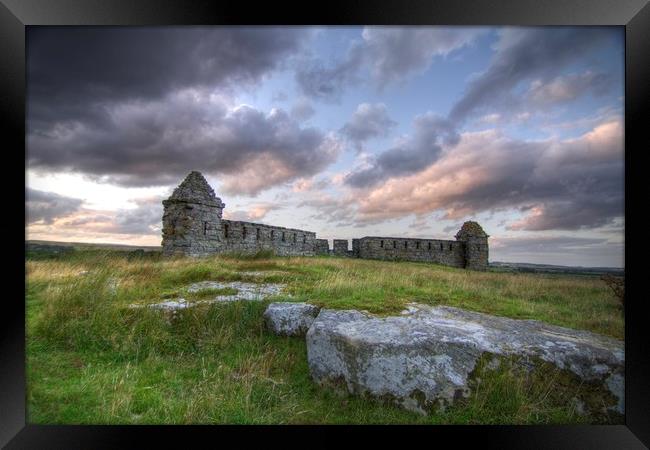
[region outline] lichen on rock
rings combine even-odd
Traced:
[[[269,305],[264,313],[264,318],[267,328],[274,334],[285,336],[304,336],[318,314],[320,308],[307,303],[277,302]]]
[[[435,408],[442,408],[470,395],[473,387],[472,380],[484,370],[506,370],[511,358],[515,358],[517,370],[522,373],[537,374],[553,369],[560,373],[567,386],[585,385],[581,400],[593,415],[623,414],[623,379],[624,363],[623,342],[588,332],[559,327],[532,320],[517,320],[441,306],[437,307],[411,304],[402,315],[381,318],[357,311],[321,310],[306,335],[309,367],[313,380],[326,386],[333,380],[344,380],[349,393],[382,398],[394,398],[394,402],[408,409],[423,413]]]

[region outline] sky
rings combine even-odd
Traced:
[[[489,235],[490,260],[564,265],[624,267],[624,32],[622,27],[343,27],[27,27],[26,207],[26,239],[161,245],[162,202],[192,169],[201,171],[225,205],[224,217],[308,230],[325,239],[382,236],[452,239],[465,220],[477,220]]]

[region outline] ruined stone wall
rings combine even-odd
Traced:
[[[162,247],[164,256],[182,255],[195,256],[202,256],[211,254],[217,251],[221,244],[219,235],[221,226],[220,221],[221,210],[211,205],[168,200],[164,202],[165,210],[162,221],[163,225],[162,231],[163,235]]]
[[[466,268],[474,270],[487,270],[488,264],[488,244],[486,238],[471,238],[465,241],[466,251]]]
[[[316,233],[297,229],[273,226],[257,223],[241,221],[222,220],[221,232],[222,240],[218,248],[218,252],[232,252],[255,253],[261,250],[273,250],[276,255],[289,256],[312,256],[316,254]]]
[[[317,239],[314,232],[250,222],[222,220],[222,211],[225,206],[199,172],[192,171],[164,202],[162,238],[163,254],[167,256],[177,255],[200,256],[228,252],[254,253],[265,250],[272,250],[276,255],[291,256],[310,256],[330,253],[327,239]],[[444,240],[384,237],[366,237],[352,240],[352,251],[348,251],[348,240],[334,239],[332,254],[339,256],[350,256],[369,259],[400,260],[431,262],[457,267],[463,267],[475,270],[486,270],[488,266],[488,236],[477,222],[466,221],[456,235],[456,241]]]
[[[358,258],[360,257],[360,240],[358,239],[352,239],[352,256]]]
[[[327,239],[316,239],[315,248],[315,253],[321,255],[325,255],[329,254],[329,244]]]
[[[488,266],[488,236],[478,223],[474,221],[466,221],[455,236],[458,241],[464,242],[465,246],[466,263],[465,268],[475,270],[487,270]]]
[[[461,268],[465,267],[465,243],[459,241],[406,238],[376,237],[366,237],[358,239],[358,257],[370,259],[397,260],[432,262]]]
[[[168,199],[163,201],[164,211],[162,219],[162,247],[164,256],[182,255],[195,256],[201,256],[214,253],[220,246],[220,232],[222,212],[224,205],[214,192],[200,172],[192,171],[173,192]]]
[[[348,256],[348,242],[347,240],[339,239],[334,239],[333,242],[333,254],[337,256]]]

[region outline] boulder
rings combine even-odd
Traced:
[[[269,305],[263,315],[267,328],[276,335],[291,336],[304,336],[319,312],[320,308],[316,306],[305,303],[277,302]]]
[[[582,402],[588,413],[611,415],[624,414],[624,346],[622,341],[588,332],[559,327],[532,320],[516,320],[453,308],[412,304],[399,316],[379,317],[353,310],[321,310],[306,334],[308,360],[311,376],[317,384],[342,387],[351,393],[389,400],[410,410],[425,414],[435,408],[443,408],[456,400],[470,395],[479,370],[497,370],[504,361],[525,368],[527,373],[552,368],[576,385],[585,396],[566,400]]]

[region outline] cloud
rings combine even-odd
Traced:
[[[248,106],[236,105],[229,96],[234,88],[252,87],[272,71],[285,66],[313,34],[313,30],[294,27],[192,27],[126,28],[96,27],[70,28],[41,27],[29,31],[27,38],[28,115],[27,120],[27,155],[30,168],[44,172],[65,171],[81,173],[97,181],[129,186],[151,186],[177,183],[188,171],[198,169],[212,175],[234,176],[241,171],[259,176],[261,164],[270,164],[271,175],[247,185],[228,180],[229,192],[256,193],[275,184],[314,174],[336,159],[337,149],[325,133],[315,128],[305,128],[282,110],[260,111]],[[293,113],[303,121],[310,113],[306,104]]]
[[[162,229],[162,217],[163,211],[162,198],[155,197],[136,199],[132,202],[137,206],[132,209],[121,210],[116,213],[113,229],[106,230],[110,232],[126,234],[160,234]]]
[[[340,130],[341,134],[354,144],[357,150],[361,150],[364,142],[372,138],[387,136],[397,123],[390,118],[385,104],[381,103],[374,104],[362,103],[356,109],[349,121]]]
[[[587,71],[581,74],[572,74],[564,76],[559,76],[546,83],[539,79],[532,81],[526,97],[534,104],[545,106],[572,101],[590,92],[597,96],[606,93],[613,83],[612,77],[606,74]]]
[[[487,69],[470,81],[462,97],[453,107],[449,115],[450,120],[455,123],[460,123],[473,113],[489,113],[499,106],[506,106],[510,103],[519,103],[515,90],[523,82],[527,80],[534,81],[541,86],[556,77],[559,72],[572,64],[576,64],[579,59],[584,59],[606,39],[610,39],[620,32],[607,27],[536,27],[532,28],[506,28],[500,31],[500,38],[495,47],[495,53]],[[590,81],[602,82],[603,78],[594,75]],[[561,93],[559,86],[563,82],[556,79],[556,92]],[[575,78],[573,82],[574,86],[585,79]]]
[[[312,117],[315,113],[315,111],[308,99],[303,98],[299,98],[294,104],[291,109],[291,116],[295,119],[299,121],[305,121]]]
[[[380,89],[426,71],[436,56],[444,56],[472,42],[483,30],[479,28],[461,27],[382,27],[364,27],[361,41],[355,41],[341,60],[332,62],[327,66],[320,60],[305,61],[296,73],[296,80],[303,92],[310,97],[323,99],[336,98],[349,86],[360,82],[364,77],[363,70],[368,69],[370,78],[376,87]]]
[[[362,34],[366,48],[367,58],[366,63],[370,63],[372,76],[381,87],[401,80],[411,75],[424,72],[430,65],[435,56],[444,56],[471,43],[483,31],[479,28],[459,27],[437,27],[366,27]]]
[[[314,220],[322,220],[328,223],[334,223],[340,226],[348,226],[359,225],[356,222],[356,206],[353,198],[349,196],[334,196],[326,193],[318,192],[309,198],[299,203],[297,207],[308,207],[317,211],[309,217]]]
[[[189,171],[199,169],[205,173],[224,176],[226,192],[255,194],[269,187],[289,181],[295,178],[313,175],[335,161],[340,151],[340,145],[334,137],[312,127],[303,127],[282,110],[273,108],[268,114],[246,105],[231,107],[223,98],[202,91],[186,90],[173,93],[160,100],[125,102],[109,107],[104,122],[54,123],[46,132],[32,133],[27,136],[28,164],[33,169],[79,172],[98,180],[129,186],[144,186],[174,184]]]
[[[565,140],[525,141],[510,138],[495,130],[464,133],[457,146],[446,151],[436,163],[417,173],[385,180],[381,184],[355,192],[359,216],[367,221],[401,217],[411,214],[424,214],[438,210],[445,211],[445,219],[458,220],[485,211],[518,209],[525,215],[522,219],[510,224],[510,228],[520,230],[577,229],[601,226],[623,216],[624,190],[622,120],[601,124],[578,138]]]
[[[414,220],[410,225],[409,223],[409,228],[416,230],[424,230],[432,228],[431,223],[431,218],[426,216],[427,215],[416,215],[415,219]]]
[[[162,198],[155,197],[131,199],[134,208],[124,208],[113,211],[91,209],[79,207],[62,211],[49,210],[49,220],[38,221],[34,216],[30,220],[31,231],[42,232],[55,232],[63,235],[73,233],[99,235],[103,234],[126,235],[160,235],[163,209],[162,204]],[[41,197],[58,199],[62,197],[50,192],[42,193]]]
[[[228,88],[237,85],[253,85],[298,50],[310,34],[310,30],[296,27],[38,27],[27,30],[27,57],[28,112],[31,129],[39,130],[55,121],[74,120],[89,122],[103,119],[105,106],[123,101],[160,99],[170,92],[191,88],[198,89]]]
[[[242,221],[258,221],[263,219],[270,211],[275,210],[282,209],[283,205],[275,203],[259,203],[253,205],[247,210],[238,210],[232,211],[224,210],[224,218],[229,220]]]
[[[455,145],[460,138],[449,122],[440,116],[429,112],[415,118],[413,125],[413,135],[403,139],[395,146],[381,153],[365,167],[352,171],[345,179],[345,183],[349,186],[357,188],[369,187],[385,181],[390,178],[409,175],[424,170],[437,160],[441,153],[443,144]]]
[[[79,210],[84,200],[60,195],[52,192],[48,192],[27,188],[26,197],[25,219],[27,223],[32,223],[42,221],[46,224],[52,224],[55,219],[68,216]]]

